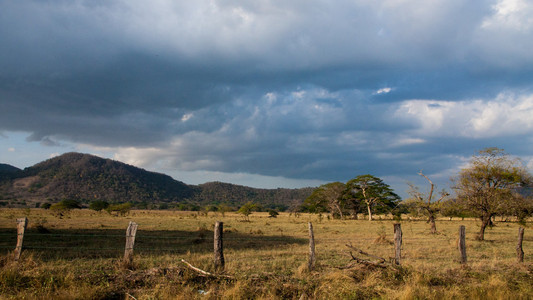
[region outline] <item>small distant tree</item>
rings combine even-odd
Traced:
[[[373,220],[373,211],[378,207],[385,209],[391,209],[397,206],[398,202],[400,201],[400,197],[394,193],[390,186],[384,183],[380,178],[368,174],[366,175],[360,175],[346,183],[346,188],[345,193],[352,197],[353,201],[356,201],[364,203],[367,209],[369,222]]]
[[[109,208],[109,203],[106,201],[101,200],[97,200],[90,203],[89,208],[96,211],[100,211],[106,209],[108,206]]]
[[[221,203],[223,204],[218,205],[217,209],[222,215],[223,218],[225,215],[225,213],[232,211],[232,208],[226,204],[225,203]]]
[[[106,209],[106,211],[110,214],[114,214],[122,216],[126,216],[130,211],[132,207],[132,204],[128,202],[129,203],[115,204],[109,205]]]
[[[441,205],[440,212],[442,216],[447,217],[448,217],[451,221],[453,217],[462,218],[473,216],[464,207],[461,203],[461,202],[454,198],[450,199],[444,200],[441,203]]]
[[[304,201],[304,208],[308,211],[312,213],[317,213],[330,212],[337,215],[342,219],[344,219],[344,206],[345,202],[342,196],[345,188],[344,184],[340,182],[333,182],[326,184],[322,185],[315,189],[311,195]]]
[[[279,214],[276,210],[272,209],[268,209],[269,217],[270,218],[277,218],[277,217]]]
[[[52,205],[51,203],[45,203],[41,205],[41,208],[46,209],[50,209]]]
[[[438,199],[436,201],[434,198],[434,192],[435,186],[431,180],[424,174],[423,174],[421,170],[418,174],[423,177],[430,183],[430,189],[427,195],[421,192],[420,192],[419,188],[413,185],[414,184],[409,184],[410,188],[408,192],[413,199],[413,208],[420,211],[428,218],[427,223],[429,223],[431,227],[431,234],[437,234],[436,222],[436,218],[441,209],[441,201],[449,195],[445,190],[442,190]]]
[[[492,222],[492,217],[509,208],[510,203],[516,203],[520,204],[520,195],[518,191],[523,187],[528,186],[531,181],[531,176],[526,170],[519,160],[511,157],[505,153],[503,149],[495,148],[487,148],[482,150],[476,155],[473,156],[468,167],[462,169],[457,177],[453,179],[454,185],[458,200],[469,210],[481,220],[480,230],[477,239],[484,240],[484,235],[486,227]]]
[[[504,211],[501,212],[502,217],[514,216],[520,224],[525,224],[526,220],[533,214],[533,199],[532,195],[528,195],[527,193],[521,194],[523,193],[516,193],[515,197],[511,198],[509,202]]]
[[[50,206],[51,211],[52,210],[63,211],[67,211],[73,209],[77,209],[81,208],[80,204],[77,201],[73,200],[63,200]]]
[[[238,213],[242,215],[245,219],[245,220],[249,222],[249,215],[255,210],[256,206],[257,205],[252,202],[248,202],[241,206],[237,212]]]

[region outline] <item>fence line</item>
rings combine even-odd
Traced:
[[[220,270],[224,269],[225,260],[223,250],[223,240],[234,241],[246,241],[257,242],[257,238],[261,241],[282,241],[287,242],[306,239],[303,237],[295,236],[277,237],[259,236],[252,238],[235,238],[223,236],[223,226],[222,222],[216,222],[213,232],[213,237],[181,236],[159,237],[144,235],[136,236],[138,224],[132,221],[129,224],[125,235],[113,234],[60,234],[46,233],[38,234],[26,233],[26,227],[28,222],[27,218],[16,219],[17,223],[17,242],[13,254],[15,262],[19,259],[23,249],[54,249],[59,250],[72,249],[104,251],[115,251],[124,250],[124,263],[131,264],[133,260],[133,249],[143,252],[176,251],[176,248],[156,248],[134,247],[136,238],[147,239],[177,240],[182,239],[184,240],[189,239],[194,241],[207,242],[213,241],[214,253],[214,260],[215,268]],[[24,237],[44,236],[51,237],[103,237],[107,238],[116,237],[125,238],[126,243],[124,248],[114,247],[64,247],[46,246],[24,245],[23,242],[28,242],[28,239],[24,240]],[[330,241],[341,241],[346,242],[350,240],[345,238],[341,239],[330,238],[318,239],[318,243],[316,243],[312,223],[308,222],[309,237],[308,268],[311,271],[315,265],[317,257],[315,251],[315,245]],[[401,253],[402,249],[403,238],[400,223],[394,224],[394,251],[395,255],[394,260],[395,264],[399,265],[402,257]],[[462,265],[467,263],[465,236],[465,225],[459,226],[458,243],[459,261]],[[524,236],[524,228],[520,227],[516,249],[518,263],[523,262],[524,258],[524,254],[522,243]],[[373,238],[359,238],[355,237],[356,240],[363,241],[376,240]],[[408,238],[407,241],[427,240],[427,238]],[[13,249],[12,247],[0,246],[0,249]],[[6,236],[11,235],[3,232],[0,236]],[[237,259],[230,259],[231,262]],[[239,260],[242,258],[237,255]],[[446,237],[449,242],[450,238]]]

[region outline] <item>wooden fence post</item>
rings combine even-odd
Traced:
[[[130,265],[133,261],[133,251],[136,233],[138,225],[137,223],[130,221],[126,232],[126,241],[125,248],[124,261],[126,265]]]
[[[463,225],[461,225],[459,229],[459,237],[458,248],[460,252],[460,263],[462,264],[466,264],[467,262],[466,246],[465,237],[465,226]]]
[[[309,236],[309,253],[308,270],[311,271],[314,267],[316,262],[315,249],[315,245],[314,236],[313,227],[311,222],[308,222]]]
[[[520,226],[519,231],[518,238],[518,242],[516,248],[518,262],[521,263],[524,261],[524,252],[522,246],[523,239],[524,235],[524,228]]]
[[[401,224],[397,223],[395,224],[394,225],[394,234],[395,254],[395,263],[396,265],[400,265],[401,254],[402,238]]]
[[[215,224],[214,231],[214,261],[215,269],[219,270],[220,269],[224,269],[225,263],[223,252],[223,222],[219,221],[218,220]]]
[[[25,216],[25,218],[20,218],[16,220],[17,224],[17,242],[16,247],[14,253],[14,261],[18,261],[21,255],[23,243],[24,235],[27,225],[28,220]]]

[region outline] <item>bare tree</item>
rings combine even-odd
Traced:
[[[422,176],[428,181],[430,185],[430,189],[428,195],[420,192],[419,188],[413,185],[414,184],[409,184],[410,188],[408,193],[414,198],[414,204],[415,208],[419,210],[428,217],[427,221],[430,225],[432,234],[437,234],[436,223],[436,218],[438,213],[440,212],[442,200],[450,195],[443,189],[440,193],[440,197],[434,201],[434,194],[435,186],[433,182],[421,171],[419,171],[418,175]]]

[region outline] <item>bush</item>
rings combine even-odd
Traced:
[[[64,200],[50,206],[50,209],[55,210],[64,210],[77,209],[81,208],[80,204],[77,201],[73,200]]]
[[[106,201],[100,200],[96,200],[98,201],[93,201],[89,206],[89,208],[96,211],[100,211],[105,209],[109,207],[109,203]]]
[[[278,212],[272,209],[270,209],[268,210],[269,216],[269,218],[278,218],[276,217],[280,214]]]
[[[128,203],[119,204],[109,205],[106,209],[107,212],[111,214],[115,213],[119,215],[124,216],[128,214],[132,207],[132,204],[128,202]]]

